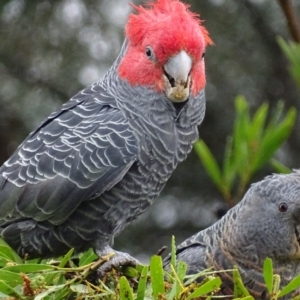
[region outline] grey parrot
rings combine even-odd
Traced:
[[[177,260],[187,262],[189,274],[195,274],[202,270],[212,267],[216,270],[223,270],[232,269],[235,264],[238,268],[245,286],[256,299],[270,299],[263,278],[263,261],[268,257],[272,259],[275,273],[281,275],[281,288],[300,273],[300,171],[295,171],[287,175],[272,175],[259,182],[252,185],[247,192],[241,202],[227,212],[225,216],[210,227],[197,233],[180,244],[177,249]],[[233,294],[232,273],[220,273],[223,284],[220,294],[226,295]],[[170,256],[165,259],[165,268],[169,270]],[[279,299],[291,299],[290,295],[286,298]]]
[[[125,40],[119,56],[103,78],[87,87],[73,97],[57,111],[53,113],[32,132],[0,169],[0,236],[22,256],[46,258],[62,255],[71,248],[80,252],[92,247],[99,256],[111,253],[114,237],[149,207],[161,191],[177,165],[186,158],[198,136],[198,126],[203,120],[205,109],[204,87],[205,83],[204,56],[206,46],[212,43],[198,16],[189,10],[188,6],[177,0],[159,0],[148,3],[148,7],[134,6],[136,13],[131,14],[125,28]],[[136,261],[127,254],[115,251],[115,256],[106,267],[111,267]]]

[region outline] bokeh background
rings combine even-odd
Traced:
[[[123,27],[132,8],[127,0],[100,0],[96,1],[68,0],[10,0],[0,0],[0,163],[4,162],[22,141],[40,122],[82,88],[103,76],[118,54],[124,37]],[[291,38],[283,12],[278,2],[274,0],[186,0],[195,12],[200,14],[215,44],[208,49],[206,54],[207,86],[206,90],[207,104],[206,117],[200,128],[200,134],[218,160],[222,160],[226,138],[232,131],[234,116],[234,98],[242,93],[247,99],[253,112],[262,102],[267,101],[272,109],[279,99],[283,99],[287,108],[293,106],[300,110],[300,93],[288,70],[288,63],[275,39],[280,36],[287,40]],[[128,252],[145,262],[163,246],[170,244],[171,235],[175,235],[177,244],[194,233],[208,226],[217,220],[217,213],[225,203],[206,173],[197,155],[193,152],[184,163],[177,168],[160,197],[150,209],[115,239],[115,248]],[[297,123],[289,139],[276,155],[279,160],[289,167],[300,168],[300,118]],[[271,166],[267,166],[254,177],[256,181],[273,172]],[[293,2],[295,11],[300,17],[300,1]],[[135,4],[145,3],[140,0],[131,0]]]

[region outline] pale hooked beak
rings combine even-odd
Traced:
[[[190,78],[190,73],[192,65],[192,60],[186,52],[182,50],[177,54],[168,60],[164,67],[164,74],[163,76],[165,84],[165,92],[167,97],[173,102],[183,102],[187,100],[189,96],[191,79]]]

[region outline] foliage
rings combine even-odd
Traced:
[[[300,88],[300,44],[293,42],[285,42],[280,36],[277,40],[281,48],[285,54],[290,63],[290,67],[289,67],[291,75],[299,86]]]
[[[154,299],[194,299],[199,297],[211,295],[218,290],[221,284],[220,278],[216,276],[215,272],[202,272],[197,275],[186,277],[187,265],[182,262],[176,263],[175,252],[175,243],[173,240],[173,252],[172,263],[174,263],[168,273],[163,269],[162,260],[160,256],[153,256],[150,262],[150,266],[138,266],[136,268],[127,267],[122,274],[121,272],[112,272],[105,278],[101,281],[97,279],[96,270],[108,257],[100,259],[90,250],[80,255],[75,263],[76,259],[71,259],[74,250],[69,251],[65,256],[55,261],[47,261],[39,262],[36,260],[24,261],[2,240],[0,240],[0,299],[32,299],[36,300],[47,299],[109,299],[131,300]],[[194,281],[201,276],[204,278],[200,283],[194,283]]]
[[[234,205],[235,199],[239,199],[243,194],[253,175],[264,165],[269,162],[273,164],[277,171],[284,173],[291,171],[272,157],[279,148],[286,140],[291,132],[296,118],[296,110],[291,107],[284,116],[284,107],[283,102],[279,102],[275,110],[268,121],[269,108],[267,103],[262,104],[251,118],[249,111],[249,106],[246,100],[243,96],[238,96],[235,101],[236,115],[234,126],[233,133],[227,140],[222,167],[219,166],[216,159],[208,147],[203,140],[196,141],[195,149],[201,160],[207,172],[221,193],[224,198],[230,205]],[[236,184],[237,190],[235,196],[233,190]]]
[[[135,268],[128,267],[121,272],[114,271],[101,281],[97,279],[96,270],[108,257],[100,259],[90,250],[80,255],[77,260],[71,258],[73,251],[69,251],[66,255],[55,261],[46,261],[40,262],[36,260],[24,261],[2,240],[0,240],[0,259],[1,263],[0,274],[0,299],[47,300],[73,299],[134,300],[182,300],[201,299],[205,300],[214,299],[227,299],[225,296],[218,295],[222,282],[219,275],[224,272],[232,273],[234,285],[234,300],[254,300],[243,284],[241,277],[237,268],[230,270],[216,272],[210,269],[198,273],[194,275],[187,275],[187,265],[183,262],[176,260],[175,241],[173,237],[170,270],[164,271],[161,256],[152,256],[149,267],[140,265]],[[300,275],[283,288],[279,289],[280,277],[274,273],[271,259],[266,259],[263,270],[266,287],[271,296],[271,300],[276,300],[294,291],[300,285]],[[300,299],[296,296],[293,300]]]

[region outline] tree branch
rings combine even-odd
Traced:
[[[283,11],[286,18],[289,29],[292,36],[295,42],[300,43],[300,26],[297,17],[293,8],[292,0],[278,0],[279,3]]]

